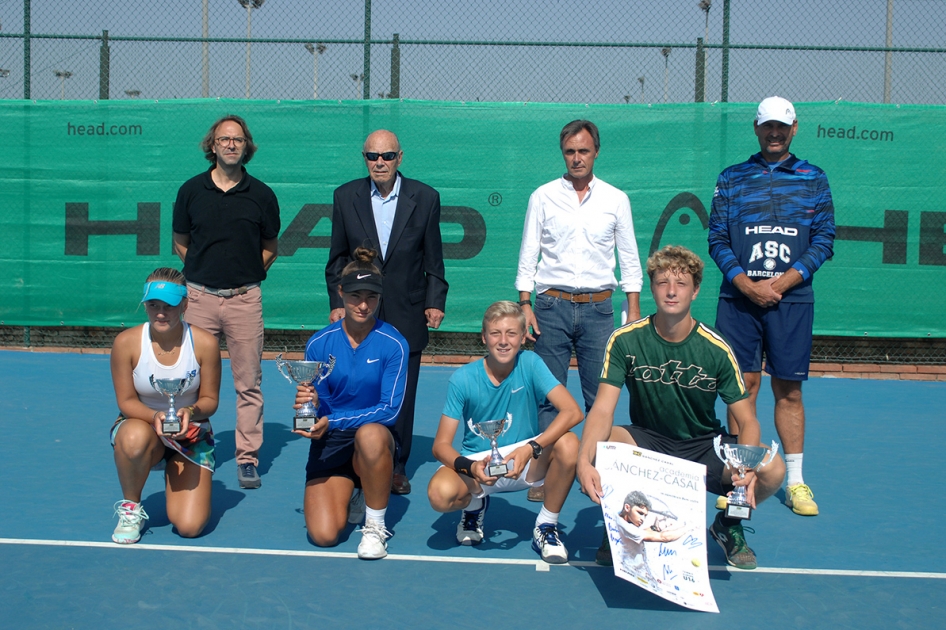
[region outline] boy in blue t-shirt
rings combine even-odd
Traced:
[[[548,563],[565,563],[568,559],[567,551],[559,538],[557,529],[559,513],[574,480],[579,440],[570,430],[582,420],[582,414],[576,401],[551,373],[542,360],[534,353],[520,351],[526,332],[525,318],[520,307],[513,302],[501,301],[490,306],[483,317],[482,337],[488,353],[486,357],[458,369],[450,380],[446,401],[433,446],[433,454],[443,465],[433,476],[428,487],[428,497],[434,509],[443,513],[463,509],[463,514],[457,529],[457,541],[463,545],[476,545],[484,539],[483,523],[491,493],[516,491],[546,484],[546,497],[533,531],[533,547]],[[491,450],[489,441],[474,432],[475,424],[492,420],[505,420],[504,433],[497,438],[498,449],[511,469],[504,477],[489,476],[486,468]],[[545,432],[540,433],[538,427],[538,405],[547,398],[559,413]],[[461,419],[463,423],[462,454],[452,446]]]

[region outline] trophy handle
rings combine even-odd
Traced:
[[[485,435],[478,430],[476,426],[473,422],[472,418],[468,418],[467,424],[472,433],[478,437],[482,439],[489,439]]]
[[[722,450],[722,444],[721,440],[722,436],[717,434],[713,441],[713,446],[716,453],[719,459],[726,463],[726,458]]]
[[[511,413],[507,412],[505,422],[504,420],[502,431],[500,435],[504,435],[508,432],[512,425],[513,421],[513,417]]]
[[[287,361],[282,360],[282,353],[278,353],[275,358],[277,369],[285,378],[291,382],[294,382],[294,379],[287,373],[288,363]]]
[[[773,440],[767,456],[765,459],[757,468],[761,468],[769,464],[773,460],[776,455],[779,448],[779,444]]]
[[[325,364],[323,364],[323,369],[319,371],[318,378],[318,382],[324,381],[333,370],[334,366],[336,362],[336,357],[330,354],[328,362]]]

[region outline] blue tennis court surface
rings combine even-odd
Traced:
[[[343,628],[361,626],[396,628],[584,627],[649,625],[665,628],[801,627],[846,628],[944,628],[946,581],[946,552],[942,544],[946,503],[937,472],[946,435],[944,383],[814,379],[804,386],[808,421],[805,472],[822,512],[817,518],[797,517],[774,496],[753,515],[750,541],[761,567],[752,573],[726,568],[721,550],[710,540],[709,564],[720,615],[688,611],[645,592],[592,563],[601,535],[601,512],[575,486],[562,512],[563,540],[570,551],[571,565],[548,567],[531,550],[531,529],[539,507],[520,493],[495,496],[485,524],[488,540],[478,547],[458,547],[454,538],[458,514],[436,514],[427,503],[425,485],[437,467],[430,450],[452,368],[422,368],[411,467],[413,494],[391,498],[386,522],[393,533],[387,559],[370,563],[354,558],[359,536],[351,525],[337,547],[326,551],[308,543],[301,511],[307,442],[289,432],[293,389],[268,361],[264,367],[265,441],[261,457],[262,489],[240,490],[233,460],[234,397],[228,362],[224,362],[220,408],[213,420],[218,442],[212,519],[202,537],[188,541],[174,534],[164,512],[163,476],[153,473],[142,496],[150,521],[140,544],[122,548],[109,540],[116,522],[111,505],[121,498],[107,434],[116,412],[107,356],[1,351],[0,355],[0,403],[4,481],[0,486],[0,626],[14,628]],[[775,439],[767,379],[759,402],[764,439]],[[577,373],[568,384],[578,397]]]

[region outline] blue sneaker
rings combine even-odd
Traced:
[[[538,525],[534,528],[532,548],[539,554],[545,562],[552,564],[563,564],[568,562],[568,553],[565,547],[560,540],[557,524],[547,523],[543,523]]]
[[[485,514],[489,506],[490,498],[488,495],[483,498],[483,504],[481,508],[477,510],[471,511],[463,510],[461,520],[457,527],[456,537],[459,544],[468,546],[480,544],[484,538],[484,533],[483,526]]]

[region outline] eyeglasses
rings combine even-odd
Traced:
[[[216,143],[221,146],[228,146],[231,142],[236,146],[242,146],[246,143],[246,138],[242,137],[234,137],[222,136],[216,138]]]
[[[379,157],[385,161],[389,162],[395,160],[398,156],[398,151],[389,151],[380,153],[376,152],[366,152],[363,154],[367,161],[372,162],[378,161]]]

